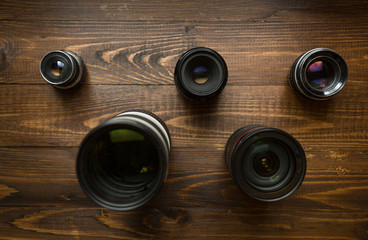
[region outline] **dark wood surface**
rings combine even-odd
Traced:
[[[368,1],[291,1],[287,0],[203,1],[95,1],[24,1],[2,0],[0,4],[0,239],[249,239],[368,239],[368,14]],[[160,192],[153,200],[139,209],[127,212],[110,211],[96,206],[81,190],[75,172],[75,160],[79,144],[88,131],[103,121],[122,111],[139,108],[154,112],[166,122],[172,135],[172,148],[168,178]],[[225,166],[224,149],[227,139],[236,129],[250,124],[259,124],[283,129],[299,140],[307,155],[307,174],[301,187],[289,198],[273,203],[261,203],[249,198],[237,188]],[[290,68],[297,55],[316,47],[329,47],[344,56],[349,68],[349,80],[342,92],[329,101],[318,102],[301,99],[293,93],[287,82]],[[211,47],[223,56],[230,70],[228,83],[221,95],[213,103],[199,104],[185,101],[176,89],[173,79],[174,67],[180,55],[190,48],[199,46]],[[54,49],[72,50],[82,57],[87,67],[87,77],[79,88],[61,92],[48,84],[40,77],[39,66],[42,56]]]

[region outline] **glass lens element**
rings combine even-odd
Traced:
[[[257,155],[254,159],[253,164],[254,168],[257,173],[258,174],[263,177],[269,177],[273,175],[278,171],[280,164],[280,162],[277,156],[272,152],[265,152]]]
[[[61,61],[58,60],[53,63],[52,64],[51,68],[52,72],[55,76],[61,76],[62,73],[64,68],[64,63]]]
[[[145,138],[142,134],[130,129],[115,129],[103,135],[98,139],[94,148],[91,152],[91,158],[94,162],[94,168],[98,173],[98,175],[117,185],[131,188],[146,185],[156,177],[158,171],[159,157],[157,152],[152,142]]]
[[[193,70],[192,77],[193,81],[197,83],[198,84],[203,84],[207,82],[209,77],[209,72],[207,68],[202,66],[198,66]]]
[[[334,72],[332,68],[330,68],[328,63],[324,61],[315,61],[307,68],[306,75],[308,83],[314,88],[317,89],[324,89],[328,87],[333,83],[334,79]]]

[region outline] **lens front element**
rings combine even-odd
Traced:
[[[67,89],[79,85],[82,81],[84,77],[85,73],[85,67],[83,62],[81,58],[76,54],[74,52],[61,50],[56,50],[50,52],[44,56],[42,60],[41,59],[40,70],[41,74],[45,81],[57,88],[63,89]]]
[[[65,64],[61,61],[58,60],[56,61],[52,64],[51,69],[53,74],[58,77],[61,76],[63,71],[64,67]]]
[[[184,53],[179,59],[175,67],[174,80],[177,88],[182,95],[190,100],[199,101],[206,101],[215,97],[222,91],[226,84],[228,73],[226,64],[223,58],[218,53],[211,49],[202,47],[200,48],[193,48]]]
[[[192,78],[195,83],[199,84],[203,84],[207,82],[209,77],[209,72],[207,68],[202,66],[197,66],[193,71]]]
[[[298,94],[304,97],[315,100],[323,100],[328,99],[334,96],[339,92],[340,92],[347,82],[348,72],[347,65],[342,57],[332,50],[325,48],[316,48],[305,53],[298,57],[291,68],[289,82],[293,90]]]
[[[318,89],[324,89],[329,88],[334,81],[335,77],[335,73],[333,67],[331,67],[329,62],[327,61],[320,60],[318,61],[312,62],[308,67],[306,73],[307,80],[308,82],[313,88]]]
[[[95,171],[95,176],[101,179],[98,180],[108,185],[118,185],[123,187],[139,189],[146,186],[149,182],[153,180],[158,173],[159,157],[154,145],[151,141],[142,134],[134,130],[117,128],[101,135],[97,140],[94,146],[92,146],[89,157],[92,160],[90,170]]]
[[[120,114],[98,126],[89,133],[83,141],[80,147],[77,159],[77,174],[81,186],[86,193],[93,201],[102,206],[110,209],[119,210],[130,210],[138,207],[146,203],[157,194],[167,176],[170,150],[170,136],[166,125],[155,115],[147,111],[134,110],[125,112]]]
[[[306,164],[304,152],[300,144],[290,134],[278,129],[254,126],[239,129],[230,137],[226,146],[225,160],[234,180],[243,191],[253,198],[264,201],[274,201],[282,199],[288,196],[298,188],[304,179]]]
[[[273,153],[273,152],[265,150],[267,151],[260,153],[254,157],[253,166],[253,168],[258,175],[262,177],[269,177],[274,175],[278,170],[280,166],[280,162],[278,157]]]

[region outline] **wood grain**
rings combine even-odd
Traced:
[[[233,0],[224,2],[220,0],[202,1],[196,1],[192,0],[183,2],[178,0],[163,2],[159,0],[139,1],[130,0],[122,2],[118,2],[111,0],[104,1],[90,0],[85,0],[76,2],[71,0],[63,1],[63,3],[55,2],[34,2],[26,0],[3,0],[0,4],[0,20],[10,20],[25,21],[29,20],[58,21],[82,20],[87,21],[101,20],[116,21],[206,21],[214,22],[227,21],[272,22],[300,22],[304,23],[315,22],[355,22],[355,20],[367,22],[368,18],[366,14],[368,9],[367,1],[361,0],[354,0],[347,2],[342,0],[328,1],[306,1],[268,0],[260,2],[256,0]]]
[[[7,225],[1,224],[2,239],[47,239],[51,238],[56,239],[176,239],[221,239],[225,238],[238,239],[266,239],[270,238],[285,239],[345,239],[364,239],[365,237],[367,215],[360,212],[326,211],[322,215],[306,211],[297,211],[289,214],[279,210],[272,213],[243,208],[215,209],[208,208],[204,209],[192,208],[184,209],[173,207],[144,209],[125,213],[111,212],[106,210],[86,208],[69,209],[27,208],[21,209],[15,208],[1,209],[4,216],[3,221],[8,221]],[[223,219],[223,221],[216,221],[212,219]],[[346,226],[353,226],[349,230]]]
[[[203,46],[215,49],[225,58],[229,71],[229,78],[228,85],[245,86],[284,86],[292,64],[297,57],[304,52],[317,47],[327,47],[333,49],[341,54],[347,62],[349,67],[349,82],[360,85],[365,85],[367,72],[368,56],[368,49],[366,45],[368,38],[368,26],[366,22],[348,23],[334,23],[328,24],[312,23],[307,26],[303,23],[289,23],[285,24],[269,23],[255,23],[223,22],[217,23],[149,22],[61,22],[22,22],[4,21],[0,30],[0,83],[9,84],[47,84],[42,78],[39,71],[39,65],[42,58],[47,52],[56,49],[65,49],[73,51],[80,55],[87,66],[88,76],[84,84],[134,84],[145,85],[149,84],[166,85],[174,84],[173,79],[174,69],[179,56],[189,49],[194,47]]]
[[[1,0],[0,5],[0,240],[85,239],[305,239],[355,240],[368,239],[368,84],[368,4],[365,0],[307,1],[266,0],[196,1],[133,1],[95,0],[61,1]],[[144,109],[154,112],[166,122],[173,138],[168,177],[159,193],[146,205],[130,212],[118,212],[100,208],[85,195],[78,183],[75,167],[75,161],[79,145],[85,135],[98,124],[123,111],[132,109]],[[280,202],[264,203],[251,199],[239,189],[231,178],[224,161],[224,150],[227,139],[236,129],[251,124],[257,124],[284,129],[299,140],[305,151],[307,159],[307,174],[301,187],[289,197]],[[331,100],[320,102],[305,100],[295,95],[287,83],[290,66],[300,54],[315,47],[328,47],[342,54],[349,67],[348,83],[341,93]],[[212,48],[224,56],[229,72],[229,81],[223,92],[214,101],[202,104],[187,101],[177,92],[173,79],[175,64],[182,53],[197,45]],[[40,59],[48,52],[55,49],[72,50],[82,57],[87,67],[87,77],[80,87],[66,91],[55,89],[42,79],[39,72]]]
[[[162,190],[158,196],[147,205],[153,207],[158,205],[182,207],[205,207],[222,208],[228,206],[251,208],[280,207],[285,211],[307,210],[315,211],[321,208],[331,210],[358,211],[368,211],[366,203],[367,196],[368,170],[362,169],[360,163],[365,161],[365,157],[368,153],[367,149],[341,150],[337,151],[333,148],[322,148],[315,147],[306,149],[308,162],[308,168],[307,175],[301,188],[293,195],[280,203],[264,204],[252,200],[240,191],[235,185],[225,165],[223,149],[203,148],[203,153],[199,154],[195,148],[188,148],[175,146],[172,152],[169,167],[169,175]],[[22,147],[1,147],[0,152],[0,165],[2,188],[7,193],[1,196],[0,201],[2,206],[10,206],[33,207],[37,206],[60,207],[97,207],[87,198],[78,185],[75,169],[75,161],[78,149],[74,148]]]
[[[172,134],[173,144],[187,147],[210,146],[223,149],[228,138],[238,128],[252,124],[257,124],[284,129],[292,134],[305,146],[321,146],[350,147],[367,147],[368,143],[366,125],[368,114],[368,87],[348,86],[335,98],[330,101],[321,103],[302,99],[295,95],[289,86],[272,87],[264,86],[245,87],[227,86],[217,100],[204,104],[191,103],[184,100],[174,86],[137,86],[123,85],[119,86],[99,85],[84,85],[74,91],[67,92],[58,90],[48,85],[2,85],[0,89],[2,93],[0,100],[3,106],[0,112],[0,146],[78,146],[87,132],[109,118],[123,111],[136,108],[149,110],[155,113],[165,120]],[[345,126],[349,121],[349,127]]]
[[[313,148],[307,149],[308,169],[305,181],[297,192],[285,200],[275,203],[261,203],[249,198],[236,187],[225,167],[222,150],[202,149],[203,153],[200,157],[196,149],[175,147],[170,162],[170,174],[162,189],[156,197],[146,205],[134,211],[122,213],[100,209],[87,198],[78,186],[74,168],[77,148],[1,148],[0,171],[7,174],[2,174],[0,181],[18,191],[0,200],[2,207],[0,211],[0,232],[4,232],[5,240],[15,236],[21,239],[30,239],[34,236],[43,239],[52,234],[59,238],[92,239],[128,239],[163,238],[173,239],[179,237],[185,239],[194,238],[224,238],[239,239],[246,237],[257,239],[282,237],[293,239],[300,237],[307,239],[359,239],[365,236],[368,209],[366,204],[368,175],[367,169],[362,169],[359,163],[365,160],[368,150],[342,150]],[[350,237],[353,232],[356,237]]]

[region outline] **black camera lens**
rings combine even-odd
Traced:
[[[154,197],[161,187],[167,176],[170,150],[170,136],[167,127],[162,120],[152,113],[147,111],[137,110],[122,113],[106,121],[89,132],[82,142],[79,151],[77,159],[77,174],[81,186],[88,196],[96,203],[103,207],[115,210],[130,210],[138,207],[144,204]]]
[[[84,77],[85,71],[85,67],[83,62],[81,58],[76,54],[74,52],[61,50],[56,50],[50,52],[45,55],[41,61],[40,67],[40,71],[43,78],[49,83],[58,88],[65,89],[71,88],[80,84]]]
[[[229,139],[226,146],[225,155],[225,160],[228,168],[234,180],[243,192],[258,200],[265,201],[276,201],[285,198],[294,192],[301,184],[304,178],[306,170],[306,158],[302,147],[298,141],[289,134],[279,129],[257,126],[249,126],[237,130]]]
[[[304,97],[316,100],[321,100],[328,99],[340,92],[346,83],[348,75],[348,71],[347,64],[341,56],[332,50],[325,48],[316,48],[305,53],[298,57],[291,68],[289,82],[294,91]]]
[[[188,99],[199,101],[206,101],[218,95],[222,91],[226,84],[228,75],[227,67],[225,62],[221,56],[212,49],[200,47],[202,48],[193,48],[183,54],[179,59],[176,65],[174,76],[175,83],[178,90]]]

